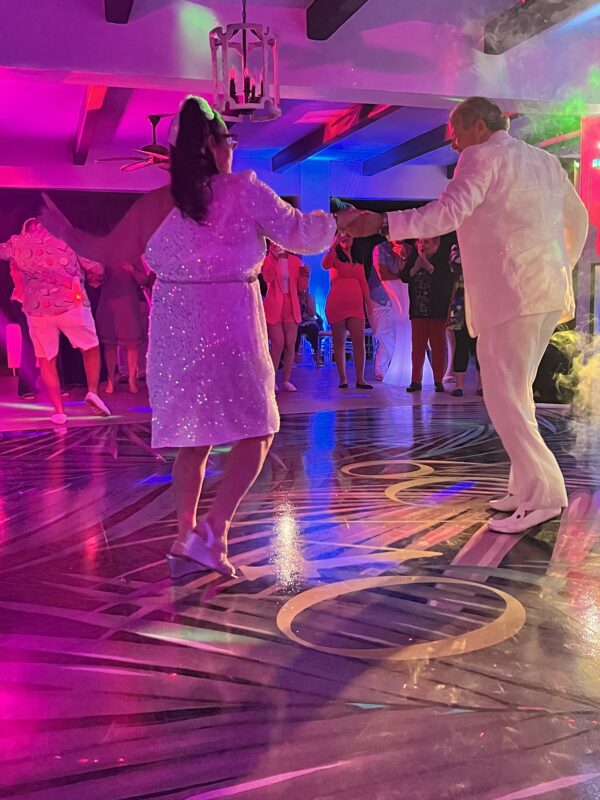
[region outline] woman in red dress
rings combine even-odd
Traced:
[[[326,302],[325,313],[332,332],[334,354],[340,380],[339,388],[347,388],[345,351],[346,331],[350,333],[357,379],[356,388],[370,389],[374,388],[365,382],[364,374],[365,364],[365,305],[370,306],[370,295],[363,265],[352,261],[351,251],[353,239],[348,233],[339,233],[324,258],[322,264],[323,268],[330,271],[330,290]]]

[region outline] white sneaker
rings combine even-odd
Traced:
[[[283,390],[287,392],[298,392],[297,388],[294,384],[289,381],[284,381],[282,385]]]
[[[96,393],[92,392],[88,392],[85,397],[85,401],[93,412],[98,415],[106,417],[112,414],[106,405]]]
[[[516,511],[519,506],[519,502],[516,496],[511,494],[508,494],[500,498],[489,500],[488,506],[494,510],[500,512],[507,512],[511,513]]]
[[[62,413],[56,413],[51,416],[51,422],[56,425],[65,425],[68,419],[66,414]]]
[[[491,531],[506,534],[517,534],[522,533],[549,520],[553,519],[560,516],[562,512],[562,508],[547,508],[537,509],[529,511],[521,505],[512,516],[501,519],[492,519],[488,521],[488,526]]]

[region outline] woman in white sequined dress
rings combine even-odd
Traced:
[[[152,409],[152,446],[180,448],[172,472],[179,533],[168,557],[171,574],[175,577],[209,567],[232,577],[236,572],[227,555],[227,534],[237,507],[258,476],[279,423],[274,391],[274,371],[269,355],[265,319],[257,277],[266,252],[265,237],[297,253],[317,253],[327,248],[336,231],[335,217],[322,211],[304,215],[283,201],[251,172],[231,174],[233,140],[221,118],[202,99],[190,97],[185,100],[171,128],[171,184],[142,196],[109,235],[98,239],[74,228],[47,198],[46,224],[72,246],[75,251],[101,262],[135,262],[143,254],[156,275],[151,316],[148,379]],[[198,522],[196,514],[207,462],[212,445],[235,442],[214,500],[206,516]],[[352,208],[336,215],[341,228],[348,224],[356,213]]]

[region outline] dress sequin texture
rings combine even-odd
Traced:
[[[326,249],[336,232],[333,216],[318,211],[305,216],[284,202],[251,172],[219,175],[212,179],[213,199],[204,224],[183,217],[178,209],[173,209],[149,241],[145,258],[157,275],[151,312],[148,381],[152,411],[152,445],[157,448],[220,444],[276,432],[279,428],[279,416],[274,391],[274,373],[269,354],[265,318],[257,277],[266,251],[265,236],[292,252],[315,253]]]

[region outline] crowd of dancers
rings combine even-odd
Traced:
[[[318,326],[316,310],[307,292],[309,275],[300,255],[327,251],[322,264],[332,278],[324,314],[331,328],[340,388],[347,387],[345,347],[347,333],[352,341],[358,388],[372,388],[365,380],[365,308],[374,331],[383,331],[381,304],[362,267],[352,259],[352,237],[381,236],[374,255],[375,274],[388,295],[401,283],[409,288],[413,350],[410,391],[420,391],[426,349],[429,344],[436,389],[442,392],[448,325],[454,332],[457,391],[464,390],[460,377],[478,336],[477,352],[486,407],[512,463],[507,495],[492,502],[492,509],[510,516],[490,517],[489,528],[500,533],[518,533],[560,514],[568,500],[559,466],[538,432],[531,389],[538,365],[559,318],[574,314],[571,270],[580,256],[587,232],[587,212],[556,158],[509,136],[507,117],[489,100],[473,97],[454,108],[450,118],[454,146],[461,154],[456,172],[440,199],[415,210],[379,214],[348,208],[304,214],[281,199],[252,172],[232,173],[233,140],[219,114],[200,98],[186,98],[169,132],[171,183],[140,198],[110,233],[99,238],[75,228],[48,197],[43,214],[0,252],[19,266],[24,276],[23,305],[44,379],[57,414],[64,413],[55,368],[58,334],[62,332],[83,352],[88,382],[87,402],[98,414],[110,413],[98,394],[100,362],[97,335],[83,286],[98,264],[127,264],[131,279],[142,288],[154,274],[147,375],[152,413],[152,446],[178,449],[172,477],[179,532],[167,558],[173,577],[210,568],[232,578],[237,573],[228,553],[228,533],[237,508],[259,474],[279,423],[274,371],[282,364],[282,390],[294,391],[291,373],[300,325]],[[210,448],[232,442],[223,476],[205,517],[196,517]],[[41,249],[48,267],[39,306],[31,305],[39,275],[26,265],[35,263]],[[456,230],[459,245],[445,254],[440,247],[441,237]],[[52,266],[64,267],[64,281],[52,283]],[[268,291],[263,303],[259,283],[261,271]],[[131,342],[115,333],[111,344]]]

